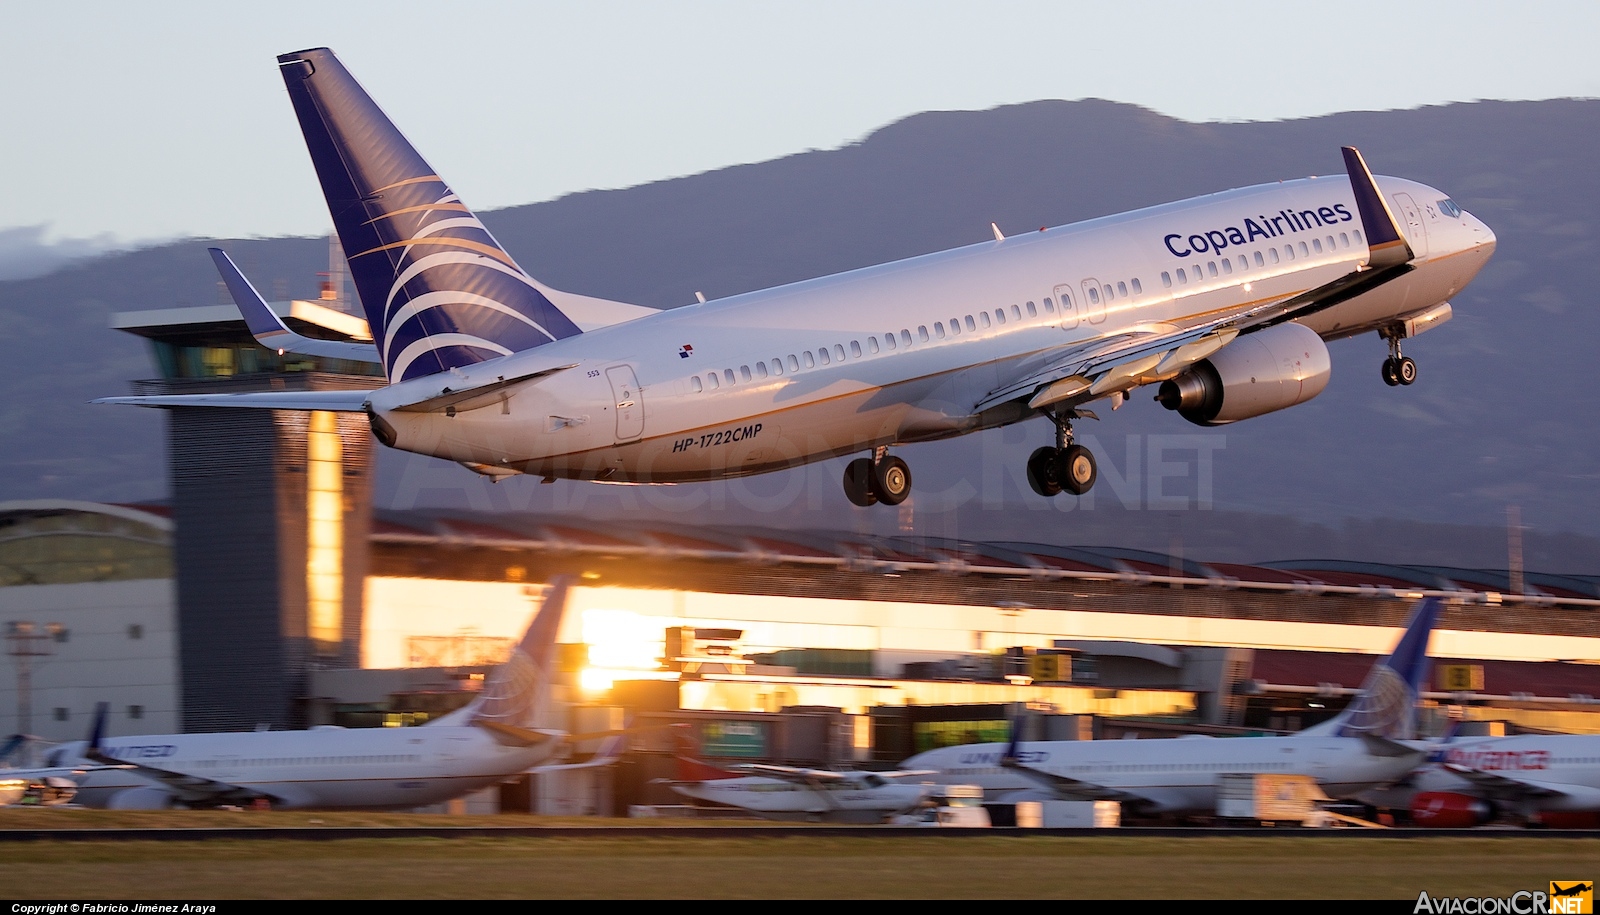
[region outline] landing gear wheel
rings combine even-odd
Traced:
[[[1415,382],[1417,375],[1417,367],[1415,361],[1409,357],[1402,357],[1396,365],[1396,372],[1398,383],[1402,385],[1410,385]]]
[[[1027,478],[1031,488],[1038,494],[1047,498],[1057,495],[1063,490],[1057,471],[1057,461],[1058,449],[1051,447],[1042,447],[1034,450],[1027,463]]]
[[[1057,460],[1057,475],[1063,490],[1070,493],[1080,495],[1089,491],[1093,486],[1097,478],[1097,466],[1091,452],[1083,446],[1074,444],[1062,450]]]
[[[873,469],[873,490],[878,502],[888,505],[898,505],[908,497],[911,489],[911,476],[908,465],[900,458],[893,456],[884,456]]]
[[[850,462],[846,467],[843,478],[843,484],[846,496],[853,504],[864,507],[873,505],[879,500],[875,490],[873,462],[867,458],[860,458]]]
[[[1382,368],[1382,376],[1386,385],[1395,386],[1401,383],[1398,368],[1395,360],[1391,358],[1386,358],[1383,363]]]

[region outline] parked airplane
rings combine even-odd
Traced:
[[[366,808],[403,809],[438,803],[509,779],[546,761],[568,736],[564,732],[541,727],[548,709],[555,639],[566,606],[567,582],[557,581],[511,657],[489,674],[481,695],[465,707],[418,728],[346,728],[327,726],[307,730],[137,736],[117,739],[102,738],[99,726],[89,740],[64,744],[50,751],[49,763],[57,768],[80,762],[112,767],[87,770],[80,781],[77,801],[87,806],[133,809],[235,805],[263,802],[278,808]]]
[[[996,227],[994,241],[664,311],[559,292],[526,274],[399,132],[329,49],[312,49],[277,59],[371,327],[373,345],[305,340],[274,319],[236,269],[218,259],[226,281],[262,343],[276,349],[381,362],[389,384],[375,390],[113,397],[96,401],[168,407],[218,406],[363,412],[385,446],[451,459],[496,479],[516,474],[629,483],[672,483],[757,474],[862,451],[844,474],[846,495],[858,505],[901,503],[911,491],[911,472],[890,446],[943,439],[1045,415],[1055,426],[1054,444],[1036,449],[1027,464],[1029,482],[1040,495],[1087,492],[1098,475],[1092,454],[1073,442],[1073,425],[1095,400],[1117,407],[1134,388],[1159,383],[1157,401],[1202,426],[1229,423],[1303,403],[1324,389],[1331,367],[1325,340],[1375,331],[1389,343],[1383,376],[1390,385],[1413,383],[1417,364],[1401,353],[1401,341],[1450,319],[1452,297],[1474,277],[1496,247],[1494,234],[1440,191],[1406,179],[1374,178],[1356,149],[1344,148],[1345,175],[1275,182],[1005,238]]]
[[[1558,828],[1600,828],[1600,735],[1559,734],[1453,739],[1435,748],[1428,764],[1392,788],[1363,794],[1363,800],[1382,806],[1408,807],[1415,825],[1443,828],[1462,828],[1480,825],[1501,817],[1514,817]]]
[[[1015,724],[1011,743],[948,747],[922,753],[906,761],[905,766],[940,770],[937,780],[982,785],[987,798],[1003,800],[1117,800],[1141,815],[1202,814],[1214,812],[1221,774],[1251,773],[1310,775],[1330,797],[1344,797],[1401,779],[1426,757],[1426,749],[1400,743],[1415,736],[1415,702],[1429,666],[1426,648],[1440,605],[1432,598],[1420,602],[1392,654],[1374,665],[1357,696],[1343,712],[1324,725],[1291,736],[1224,739],[1196,736],[1173,739],[1021,742],[1022,721]]]
[[[929,785],[905,783],[903,779],[932,775],[932,771],[906,771],[890,772],[836,771],[763,764],[737,764],[724,769],[692,757],[693,746],[679,750],[677,777],[666,784],[684,796],[726,806],[740,808],[769,819],[795,819],[882,823],[887,818],[916,808],[931,790]]]

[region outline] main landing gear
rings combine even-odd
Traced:
[[[1385,383],[1390,386],[1414,384],[1417,376],[1417,366],[1414,360],[1401,354],[1401,337],[1397,334],[1385,334],[1389,349],[1389,355],[1382,364],[1382,376]]]
[[[1072,421],[1076,418],[1094,415],[1085,411],[1065,410],[1048,413],[1056,427],[1056,447],[1039,447],[1030,457],[1027,464],[1027,475],[1031,488],[1041,496],[1052,497],[1064,491],[1077,495],[1089,492],[1097,478],[1097,467],[1092,453],[1085,447],[1073,443]]]
[[[872,458],[861,458],[851,461],[846,468],[843,480],[845,493],[850,501],[859,506],[869,506],[879,502],[889,505],[898,505],[908,497],[911,489],[911,475],[908,465],[902,459],[887,454],[887,447],[877,447]]]

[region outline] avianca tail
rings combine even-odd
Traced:
[[[1191,422],[1216,426],[1304,403],[1325,388],[1331,367],[1325,340],[1375,332],[1389,344],[1382,375],[1393,386],[1413,383],[1417,364],[1401,353],[1401,341],[1450,319],[1449,300],[1475,276],[1495,249],[1495,235],[1441,191],[1410,180],[1374,177],[1356,149],[1344,148],[1344,174],[1269,183],[1009,237],[929,255],[663,311],[560,292],[537,281],[519,266],[326,48],[282,55],[278,61],[371,327],[372,346],[343,346],[383,365],[389,384],[372,391],[121,397],[100,401],[165,407],[224,406],[365,412],[376,436],[389,447],[451,459],[495,478],[515,474],[628,483],[672,483],[757,474],[853,453],[843,484],[855,504],[900,503],[911,492],[911,469],[888,449],[1046,417],[1055,433],[1028,461],[1029,482],[1040,495],[1087,491],[1097,479],[1094,455],[1073,441],[1074,424],[1098,401],[1115,408],[1137,387],[1157,385],[1156,399]],[[235,269],[224,263],[224,276],[265,346],[327,355],[281,326]]]
[[[1285,737],[1217,738],[1198,736],[1173,739],[1022,742],[1020,722],[1010,744],[984,744],[942,748],[911,757],[905,766],[940,770],[939,782],[977,784],[985,789],[985,797],[1008,802],[1033,799],[1114,800],[1143,815],[1209,814],[1214,812],[1222,774],[1288,774],[1313,776],[1330,797],[1345,797],[1402,779],[1427,755],[1425,747],[1401,742],[1415,738],[1415,703],[1430,666],[1425,650],[1441,605],[1432,598],[1419,603],[1392,655],[1376,663],[1353,702],[1326,726]]]
[[[76,801],[87,806],[135,809],[237,805],[264,801],[274,807],[404,809],[438,803],[511,778],[546,761],[568,736],[564,732],[546,728],[555,639],[566,604],[567,583],[556,583],[509,660],[492,671],[480,696],[469,705],[420,728],[358,728],[320,727],[311,730],[103,737],[100,724],[89,740],[60,745],[48,755],[53,768],[85,762]]]

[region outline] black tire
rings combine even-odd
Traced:
[[[1399,371],[1395,361],[1391,358],[1386,358],[1381,366],[1382,377],[1386,385],[1391,387],[1400,384]]]
[[[885,456],[874,469],[873,478],[873,490],[878,502],[888,505],[898,505],[908,497],[911,490],[912,480],[908,465],[900,458],[893,456]]]
[[[864,507],[874,505],[878,500],[873,481],[874,474],[872,461],[867,458],[860,458],[850,462],[844,471],[843,484],[846,496],[853,504]]]
[[[1097,478],[1097,466],[1092,454],[1088,449],[1080,445],[1072,445],[1062,451],[1057,460],[1057,474],[1063,491],[1078,495],[1088,492],[1093,486]]]
[[[1030,487],[1038,494],[1047,498],[1053,497],[1059,494],[1062,488],[1057,469],[1057,449],[1053,447],[1042,447],[1035,450],[1027,461],[1027,477]]]
[[[1396,373],[1399,384],[1408,386],[1414,383],[1417,377],[1417,366],[1414,360],[1409,357],[1402,357],[1397,364]]]

